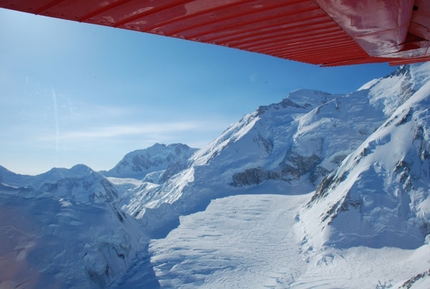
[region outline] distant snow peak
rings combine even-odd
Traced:
[[[308,107],[310,106],[315,107],[325,103],[334,98],[334,95],[333,95],[329,93],[315,90],[307,89],[302,89],[291,92],[287,96],[281,103],[285,101],[289,102],[293,102],[303,107]]]
[[[260,106],[257,110],[258,116],[270,110],[274,111],[282,109],[286,109],[292,111],[302,112],[307,111],[327,102],[333,99],[335,96],[328,93],[315,90],[305,89],[300,89],[302,90],[297,90],[287,95],[281,102],[265,106]]]
[[[18,188],[28,188],[27,196],[38,197],[47,197],[60,198],[72,201],[86,204],[101,203],[110,203],[115,201],[118,197],[118,193],[111,183],[103,176],[99,173],[94,171],[86,165],[79,164],[69,169],[61,168],[54,168],[47,172],[36,176],[30,176],[15,174],[6,170],[0,170],[0,178],[5,185]]]
[[[94,171],[89,167],[83,164],[78,164],[74,166],[70,169],[70,171],[71,173],[77,175],[83,175],[92,174]]]
[[[112,177],[116,177],[142,179],[149,173],[157,171],[166,170],[166,175],[159,180],[162,182],[171,175],[176,173],[185,166],[188,160],[197,149],[191,148],[184,144],[172,144],[168,145],[156,143],[152,146],[145,149],[133,151],[125,155],[123,159],[112,169],[106,172],[102,172],[105,176]]]

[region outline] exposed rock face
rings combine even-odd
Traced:
[[[279,173],[275,172],[268,171],[260,168],[254,168],[250,169],[246,169],[243,173],[237,173],[232,176],[232,180],[233,180],[231,184],[233,186],[245,186],[256,185],[262,183],[263,181],[270,180],[277,180],[281,179]]]
[[[311,155],[310,157],[300,156],[294,153],[289,155],[286,164],[282,164],[279,166],[279,170],[265,170],[261,168],[257,168],[247,169],[243,172],[239,173],[235,173],[232,177],[232,186],[243,186],[256,185],[268,180],[279,180],[288,182],[291,181],[298,180],[306,174],[310,174],[309,179],[314,185],[315,181],[328,174],[328,170],[317,165],[322,161],[320,157],[316,155]]]

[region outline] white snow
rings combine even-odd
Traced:
[[[149,173],[157,171],[163,171],[169,168],[170,165],[178,166],[179,164],[184,165],[188,159],[197,149],[188,147],[187,145],[181,144],[172,144],[168,145],[156,143],[152,146],[145,149],[137,150],[126,154],[122,160],[113,168],[111,170],[101,172],[106,176],[110,177],[127,178],[142,179]]]
[[[366,247],[354,247],[342,250],[330,248],[320,251],[304,250],[301,234],[294,229],[297,224],[297,212],[309,199],[311,195],[270,195],[271,187],[267,186],[260,189],[270,194],[245,195],[232,196],[213,200],[205,211],[181,217],[179,227],[171,231],[166,238],[151,241],[149,249],[154,270],[162,288],[295,288],[299,289],[310,288],[392,288],[396,284],[400,285],[417,272],[426,271],[430,263],[430,245],[424,245],[416,250],[406,250],[395,248],[374,249]]]
[[[17,189],[13,195],[0,189],[0,288],[104,288],[126,273],[129,267],[136,262],[136,257],[145,254],[145,247],[144,236],[133,219],[123,215],[109,204],[94,204],[90,205],[53,197],[21,197],[23,192]]]
[[[246,195],[234,196],[213,200],[205,211],[182,217],[178,228],[171,231],[166,238],[152,241],[149,250],[152,255],[151,261],[154,266],[155,273],[162,287],[171,288],[285,288],[304,271],[306,263],[300,256],[300,246],[292,229],[294,222],[293,216],[299,205],[303,204],[309,197],[304,195],[290,196],[266,194],[262,195]]]
[[[107,177],[107,178],[110,182],[116,186],[127,186],[127,188],[125,189],[122,190],[126,190],[131,188],[135,188],[141,185],[142,183],[142,181],[141,180],[137,180],[133,178],[123,178]]]

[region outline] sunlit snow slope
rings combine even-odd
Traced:
[[[356,245],[363,245],[374,247],[392,246],[403,248],[416,248],[422,245],[426,236],[430,233],[430,159],[430,83],[425,83],[407,100],[395,110],[384,124],[374,133],[330,175],[321,183],[303,213],[303,217],[308,226],[309,234],[315,237],[315,243],[320,245],[326,243],[339,247],[348,247]],[[419,84],[420,78],[418,72],[411,81]],[[376,90],[370,90],[372,95]]]

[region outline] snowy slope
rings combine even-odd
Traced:
[[[429,64],[427,63],[410,66],[404,66],[400,67],[390,75],[381,79],[372,81],[362,86],[359,90],[368,90],[369,97],[371,100],[371,104],[379,109],[382,109],[387,116],[391,116],[395,110],[407,100],[427,82],[429,81]]]
[[[291,228],[294,224],[293,216],[295,211],[307,199],[307,195],[286,196],[282,195],[271,195],[269,186],[264,185],[268,190],[255,195],[239,195],[213,200],[206,210],[189,216],[181,217],[180,226],[163,239],[152,240],[149,250],[152,255],[151,261],[154,266],[154,270],[162,288],[284,288],[305,270],[306,263],[300,256],[300,247]]]
[[[115,167],[108,171],[100,172],[104,175],[109,177],[142,179],[146,176],[149,182],[161,183],[168,179],[171,176],[184,169],[187,165],[187,161],[197,149],[191,148],[184,144],[174,144],[166,145],[158,143],[148,148],[134,151],[127,154]]]
[[[166,238],[152,240],[149,247],[155,274],[162,288],[272,288],[283,289],[287,288],[302,289],[319,288],[328,289],[339,288],[360,289],[367,288],[378,289],[396,288],[404,283],[411,277],[423,272],[430,261],[430,246],[424,246],[416,250],[407,250],[396,248],[386,248],[376,249],[365,247],[356,247],[348,249],[329,248],[316,252],[303,252],[299,234],[292,228],[297,224],[296,213],[309,199],[310,195],[286,195],[272,194],[277,188],[267,181],[257,189],[248,190],[250,194],[231,196],[213,200],[205,211],[181,217],[180,225],[169,233]],[[429,287],[414,287],[424,289]]]
[[[301,212],[297,226],[303,241],[303,251],[312,256],[317,256],[321,251],[341,249],[351,251],[356,246],[365,246],[369,248],[382,248],[374,251],[378,254],[387,247],[391,250],[401,250],[397,254],[403,254],[396,263],[386,265],[391,269],[399,263],[403,265],[412,264],[414,269],[408,273],[410,277],[404,278],[405,274],[393,277],[391,281],[386,281],[389,286],[379,288],[430,288],[428,242],[430,209],[429,204],[430,165],[429,161],[430,137],[429,107],[430,101],[429,64],[423,64],[403,72],[409,79],[410,83],[389,82],[385,90],[393,93],[392,97],[382,101],[379,94],[384,90],[384,83],[378,83],[369,89],[373,99],[385,105],[387,112],[391,112],[389,119],[352,154],[346,158],[339,168],[322,181],[310,200]],[[395,86],[408,87],[406,93],[410,96],[395,95],[391,89]],[[393,78],[400,77],[398,72]],[[394,103],[400,104],[396,109]]]
[[[377,248],[387,246],[406,248],[416,248],[424,244],[425,238],[430,232],[430,186],[430,111],[430,83],[426,83],[393,113],[391,117],[352,154],[343,162],[341,166],[321,183],[302,215],[309,235],[319,247],[324,244],[339,247],[347,247],[361,245]]]
[[[128,268],[147,255],[145,237],[140,231],[134,219],[126,215],[109,203],[90,203],[61,198],[47,194],[39,195],[31,188],[15,188],[0,184],[0,288],[106,288],[109,284],[113,283],[127,272]],[[157,284],[156,280],[150,278],[153,269],[148,265],[147,282]]]
[[[147,248],[147,239],[134,218],[127,215],[117,208],[118,194],[113,185],[100,174],[83,165],[77,165],[69,169],[53,169],[43,174],[35,176],[24,176],[15,174],[2,167],[0,173],[0,248],[0,288],[102,288],[119,283],[131,267],[137,264],[145,271],[145,284],[157,285],[148,257]]]

